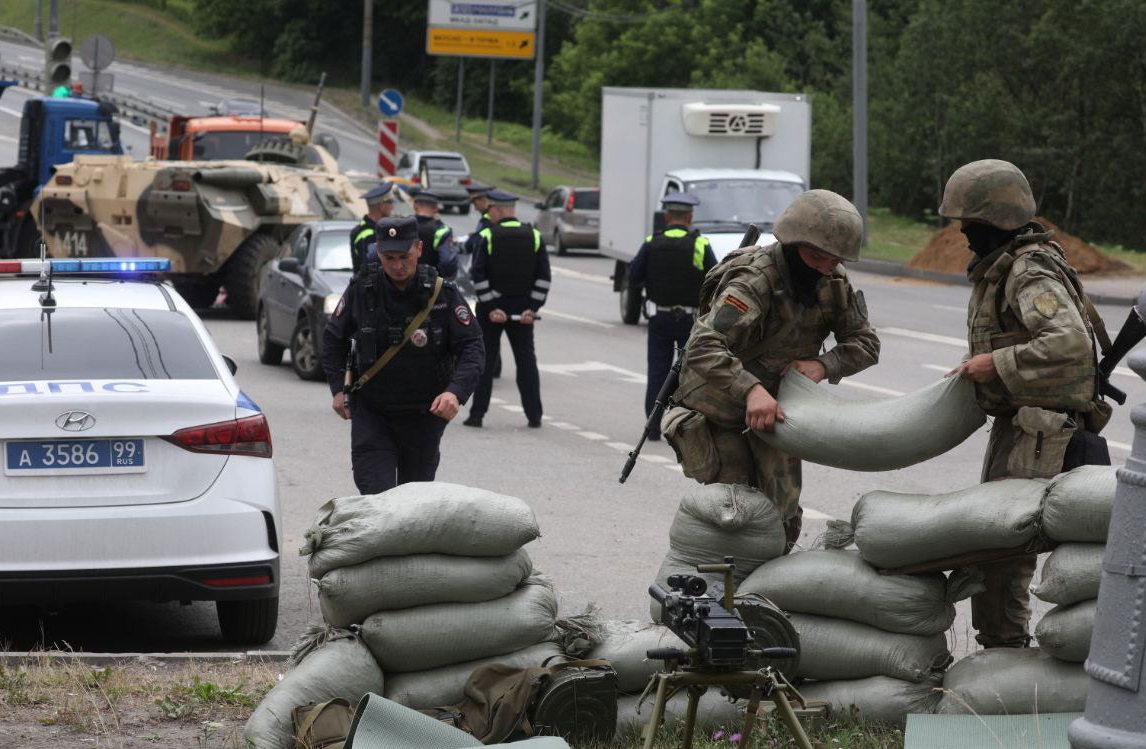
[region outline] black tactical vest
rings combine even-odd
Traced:
[[[534,285],[537,258],[536,239],[532,226],[523,224],[511,225],[499,224],[489,227],[490,237],[486,246],[489,253],[488,272],[491,289],[506,297],[520,297],[529,295]]]
[[[438,249],[435,243],[436,232],[445,224],[438,219],[424,216],[416,216],[419,239],[422,243],[422,252],[419,258],[419,263],[437,268],[440,259]]]
[[[386,411],[422,411],[428,409],[434,398],[445,390],[449,383],[452,366],[452,359],[446,341],[445,321],[431,312],[401,349],[359,392],[359,396],[373,407]],[[437,272],[419,272],[414,281],[422,289],[414,304],[402,305],[402,313],[396,314],[392,311],[397,305],[386,299],[386,291],[379,273],[369,285],[363,283],[356,297],[355,318],[360,321],[358,330],[354,335],[359,356],[358,373],[362,374],[392,345],[400,342],[405,329],[429,299]],[[372,351],[374,355],[370,361],[363,357],[363,353]]]
[[[665,231],[683,232],[683,236],[676,237],[666,236],[664,232],[656,234],[648,243],[645,289],[647,297],[659,306],[674,306],[697,307],[701,286],[706,273],[694,263],[698,230],[685,231],[679,227],[672,227]]]

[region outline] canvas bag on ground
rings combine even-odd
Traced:
[[[1081,665],[1056,660],[1037,648],[996,648],[975,652],[954,664],[944,678],[944,696],[935,712],[943,714],[972,714],[986,715],[1079,712],[1084,711],[1090,679]]]
[[[983,589],[981,578],[967,572],[953,575],[950,583],[942,573],[919,575],[884,575],[863,560],[857,552],[838,550],[812,550],[792,553],[767,562],[752,572],[737,589],[740,594],[755,593],[765,596],[784,611],[847,619],[870,625],[885,631],[905,634],[928,635],[944,632],[951,627],[956,615],[954,603]]]
[[[562,652],[557,643],[545,642],[508,654],[443,666],[428,670],[402,673],[392,672],[387,676],[384,697],[414,709],[428,708],[458,703],[463,699],[465,682],[477,667],[497,662],[516,667],[539,666],[549,658]]]
[[[795,675],[820,680],[857,679],[880,675],[916,682],[928,681],[951,662],[945,634],[922,636],[888,633],[866,625],[840,619],[792,613],[788,615],[799,636],[801,658]]]
[[[512,553],[540,535],[536,518],[530,507],[521,499],[476,488],[443,482],[414,482],[400,485],[381,494],[331,499],[320,508],[299,554],[310,555],[308,562],[310,578],[318,579],[333,569],[361,563],[379,556],[402,556],[410,554],[442,553],[463,556],[504,556]]]
[[[531,578],[527,584],[508,596],[492,601],[473,603],[437,604],[402,610],[378,612],[365,619],[360,629],[362,639],[386,672],[420,671],[456,663],[514,652],[553,638],[558,602],[551,585],[541,578]]]
[[[1117,484],[1117,468],[1109,466],[1082,466],[1068,472],[1057,475],[1051,481],[1047,489],[1042,511],[1042,530],[1048,537],[1061,543],[1071,542],[1106,543]]]
[[[851,523],[830,520],[824,542],[828,548],[844,548],[854,541],[865,561],[881,569],[895,569],[977,551],[1014,548],[1034,541],[1039,531],[1039,519],[1046,482],[1038,479],[1005,479],[976,485],[956,492],[934,495],[910,494],[876,491],[863,495],[853,508]]]
[[[783,521],[771,499],[758,490],[743,485],[725,484],[693,486],[683,497],[670,527],[670,546],[679,556],[698,559],[697,563],[720,562],[723,556],[732,556],[738,568],[737,574],[744,576],[761,564],[782,554],[785,544]]]
[[[494,557],[476,557],[424,554],[394,557],[379,557],[359,564],[332,570],[315,582],[319,592],[319,600],[324,620],[332,626],[343,627],[361,622],[369,615],[379,611],[408,608],[431,604],[457,602],[479,602],[497,599],[510,594],[530,576],[533,564],[523,548],[509,555]]]
[[[663,668],[663,662],[647,659],[647,650],[670,647],[683,649],[687,647],[668,627],[632,621],[614,621],[604,623],[601,639],[588,653],[589,658],[609,660],[617,674],[619,691],[625,693],[640,693],[649,682],[652,675]]]
[[[1040,600],[1056,604],[1067,605],[1098,597],[1102,568],[1102,563],[1106,548],[1104,544],[1066,543],[1054,549],[1047,557],[1042,567],[1039,583],[1030,590]]]
[[[854,680],[804,682],[799,688],[801,695],[807,700],[824,701],[835,716],[845,718],[854,716],[863,721],[878,721],[903,724],[910,713],[931,713],[942,697],[942,677],[938,675],[932,679],[917,683],[884,676],[877,676]]]
[[[342,749],[355,712],[346,698],[336,698],[322,703],[312,703],[297,707],[292,712],[292,719],[295,731],[296,749]]]
[[[1097,600],[1089,600],[1073,604],[1057,606],[1045,614],[1036,627],[1034,634],[1040,648],[1049,655],[1059,660],[1077,663],[1084,662],[1089,652],[1097,606]]]

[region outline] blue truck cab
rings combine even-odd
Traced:
[[[27,210],[42,185],[50,179],[56,165],[73,161],[76,154],[123,154],[119,126],[115,119],[116,109],[114,105],[93,99],[77,97],[48,98],[36,97],[25,102],[22,114],[16,166],[0,167],[0,257],[37,257],[39,235],[35,222]],[[17,84],[13,81],[0,81],[0,98],[9,87]]]

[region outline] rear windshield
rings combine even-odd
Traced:
[[[463,172],[467,171],[466,163],[462,159],[451,157],[425,157],[424,162],[429,170]]]
[[[599,190],[579,190],[574,193],[574,208],[582,210],[599,210]]]
[[[38,310],[0,310],[0,381],[134,379],[216,379],[217,375],[208,354],[187,317],[178,311],[107,308],[60,309],[49,313]]]

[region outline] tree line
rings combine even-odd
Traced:
[[[870,202],[913,217],[934,216],[947,176],[962,163],[979,158],[1004,158],[1018,164],[1030,178],[1042,214],[1087,239],[1146,249],[1146,49],[1139,37],[1146,24],[1146,4],[1136,0],[868,0],[869,173]],[[592,146],[600,143],[600,87],[635,86],[737,88],[808,93],[813,101],[813,186],[852,193],[851,0],[549,0],[546,29],[545,123],[549,130]],[[346,84],[358,81],[362,6],[360,0],[196,0],[196,33],[229,38],[235,50],[264,63],[268,75],[311,82],[324,69]],[[425,49],[426,0],[377,0],[374,9],[374,79],[452,109],[456,92],[457,59],[427,56]],[[533,62],[498,61],[495,109],[499,120],[531,122]],[[463,109],[471,117],[485,114],[489,65],[485,60],[467,60]]]

